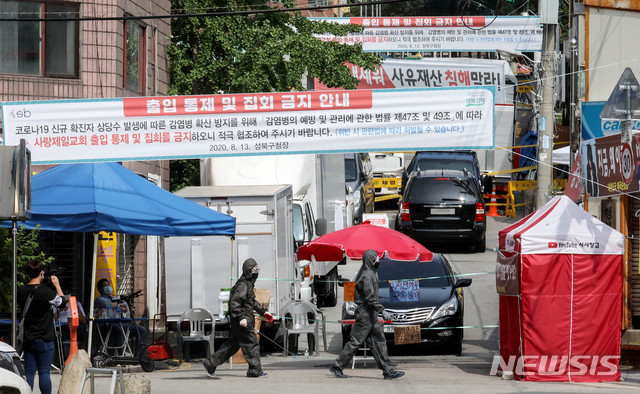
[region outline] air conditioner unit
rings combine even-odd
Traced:
[[[23,138],[18,146],[0,146],[0,220],[27,220],[31,218],[31,156],[30,151],[26,148],[26,144]]]

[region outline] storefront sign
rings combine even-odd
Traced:
[[[605,101],[593,101],[589,102],[581,102],[582,132],[582,139],[587,140],[612,135],[617,135],[619,139],[622,128],[622,121],[618,119],[602,119],[600,115],[606,103]],[[632,120],[632,130],[640,130],[640,120]]]
[[[620,136],[616,134],[583,142],[581,146],[581,157],[582,165],[581,172],[585,178],[585,193],[592,197],[600,197],[616,195],[623,193],[632,193],[638,191],[638,183],[640,167],[640,135],[633,136],[631,144],[621,143]]]
[[[72,100],[2,103],[4,144],[14,145],[25,139],[34,164],[80,162],[191,158],[230,156],[358,151],[399,151],[441,148],[466,149],[494,149],[494,86],[470,88],[450,88],[297,92],[191,96],[139,97],[92,100]]]
[[[352,33],[345,36],[335,36],[328,34],[315,36],[324,41],[334,41],[346,44],[361,44],[365,51],[401,52],[440,51],[487,51],[506,50],[514,52],[542,51],[542,29],[539,17],[509,16],[496,17],[490,16],[442,16],[438,17],[377,17],[333,18],[310,18],[310,19],[342,24],[355,24],[364,26],[362,33]]]

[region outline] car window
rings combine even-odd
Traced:
[[[357,173],[356,160],[352,159],[345,158],[345,181],[348,182],[352,182],[357,180]]]
[[[451,285],[450,277],[442,262],[435,260],[427,262],[411,262],[386,260],[382,261],[377,271],[380,282],[379,287],[383,288],[388,286],[388,281],[404,280],[419,279],[419,285],[421,288],[430,287],[447,287]]]
[[[293,232],[295,241],[304,241],[305,239],[303,219],[303,215],[301,206],[297,204],[293,204]]]
[[[422,201],[427,201],[440,200],[445,196],[450,199],[475,199],[476,197],[474,190],[474,181],[470,179],[450,178],[414,178],[411,181],[407,191],[407,196],[411,196],[412,199],[416,199]]]
[[[310,204],[306,203],[305,205],[305,209],[307,220],[307,225],[309,233],[308,236],[308,240],[312,240],[315,234],[314,224],[315,222],[315,217],[313,216],[313,212],[311,208]]]
[[[465,160],[437,159],[424,159],[418,161],[416,170],[419,171],[430,170],[449,169],[454,170],[465,171],[471,176],[475,176],[475,172],[473,168],[473,163],[469,161]]]

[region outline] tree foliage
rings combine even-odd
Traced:
[[[11,309],[12,301],[12,281],[13,259],[13,241],[12,230],[0,227],[0,310],[6,311]],[[18,229],[17,238],[17,270],[18,286],[26,283],[28,279],[22,269],[29,260],[36,259],[40,259],[46,264],[51,263],[54,259],[45,255],[39,248],[38,237],[39,230],[27,230],[23,227]]]
[[[348,24],[336,24],[310,20],[296,12],[279,12],[247,15],[183,18],[176,18],[172,23],[172,44],[169,49],[171,64],[171,94],[249,93],[254,92],[284,92],[292,90],[304,90],[302,79],[306,72],[328,86],[352,89],[357,86],[357,79],[352,77],[345,61],[371,69],[381,61],[376,55],[363,52],[360,45],[345,45],[334,42],[325,42],[316,38],[314,34],[330,33],[339,36],[354,32],[361,31],[362,27]],[[261,10],[266,9],[274,4],[261,0],[172,0],[172,10],[186,13]],[[293,2],[287,0],[282,4],[286,7],[293,7]]]
[[[357,79],[352,77],[345,61],[371,69],[382,62],[377,55],[363,52],[360,45],[345,45],[334,42],[324,42],[316,38],[314,34],[330,33],[339,36],[361,31],[362,27],[354,25],[341,25],[310,20],[296,12],[279,12],[262,14],[207,17],[177,18],[172,21],[172,35],[169,50],[171,83],[170,94],[184,95],[199,94],[301,91],[305,89],[302,82],[305,75],[317,78],[328,87],[343,87],[351,90],[357,86]],[[261,0],[172,0],[172,10],[179,13],[193,13],[262,10],[272,7],[274,3]],[[176,190],[186,186],[199,184],[199,160],[173,160],[171,164],[171,189]],[[286,7],[293,7],[294,3],[288,0],[282,4]]]
[[[179,159],[179,160],[170,160],[170,191],[174,192],[183,188],[186,186],[196,186],[200,185],[199,165],[200,159]]]

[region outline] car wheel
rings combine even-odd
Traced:
[[[486,237],[484,236],[483,235],[482,239],[475,244],[475,248],[474,248],[476,253],[484,253],[486,249]]]
[[[462,337],[463,336],[459,335],[452,341],[451,353],[457,356],[460,356],[462,352]]]
[[[142,354],[139,359],[140,365],[143,371],[146,372],[153,372],[155,368],[154,361],[154,360],[150,358],[147,354]]]
[[[338,285],[337,276],[338,276],[337,271],[337,267],[334,267],[331,272],[328,276],[328,280],[330,281],[330,290],[327,296],[323,300],[323,306],[329,307],[333,307],[337,305],[337,295],[338,291],[337,289]]]

